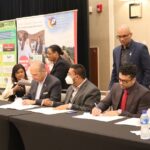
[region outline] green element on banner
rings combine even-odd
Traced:
[[[17,59],[16,46],[16,24],[14,20],[12,22],[12,20],[10,21],[1,21],[0,24],[0,82],[0,88],[5,88],[9,77],[11,77],[12,68],[16,63]]]

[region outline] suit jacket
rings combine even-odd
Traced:
[[[72,108],[70,109],[85,111],[92,111],[90,110],[94,107],[94,103],[98,103],[100,101],[101,95],[100,90],[92,83],[88,80],[86,80],[81,86],[75,96],[72,101]],[[61,105],[65,103],[66,104],[71,103],[70,101],[73,91],[73,86],[71,85],[68,89],[66,95],[64,103],[60,103],[54,102],[54,107],[57,106]]]
[[[60,79],[58,79],[55,77],[51,75],[47,75],[47,76],[43,84],[42,91],[41,89],[40,99],[36,99],[36,104],[39,104],[40,105],[43,99],[47,98],[53,101],[60,101],[61,97],[61,84],[59,80]],[[29,93],[22,98],[24,99],[28,99],[35,100],[36,93],[38,85],[38,82],[33,80],[31,84],[31,87]]]
[[[139,43],[132,40],[129,47],[130,52],[129,57],[129,63],[134,64],[136,65],[138,69],[138,73],[136,77],[138,82],[148,88],[150,88],[150,58],[149,54],[148,49],[144,44]],[[121,56],[121,46],[119,46],[115,48],[113,52],[113,67],[112,72],[111,79],[109,87],[110,88],[112,87],[113,83],[118,82],[119,71]]]
[[[137,82],[130,88],[126,90],[128,90],[128,96],[126,106],[125,112],[124,110],[121,115],[123,115],[131,117],[139,117],[141,115],[142,111],[143,110],[147,110],[150,106],[150,91],[146,88]],[[122,96],[123,91],[118,83],[115,83],[112,88],[110,92],[98,105],[99,108],[103,111],[107,110],[109,106],[112,106],[113,110],[116,110],[120,108],[120,103]]]
[[[62,89],[67,89],[68,87],[68,86],[65,80],[66,77],[69,69],[70,67],[70,65],[67,61],[60,57],[54,65],[51,71],[51,74],[58,78],[59,79],[60,79],[62,85]]]

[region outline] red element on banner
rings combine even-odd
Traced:
[[[102,3],[98,3],[97,6],[97,12],[100,13],[102,12],[103,7]]]
[[[13,44],[3,44],[3,51],[14,51],[14,49],[15,45]]]
[[[23,65],[25,68],[27,70],[29,66],[29,58],[26,56],[21,56],[19,59],[19,63]]]

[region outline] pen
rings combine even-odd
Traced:
[[[95,102],[94,104],[97,109],[98,107],[98,106]]]

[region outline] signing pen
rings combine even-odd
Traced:
[[[98,107],[98,106],[95,102],[94,104],[97,109]]]

